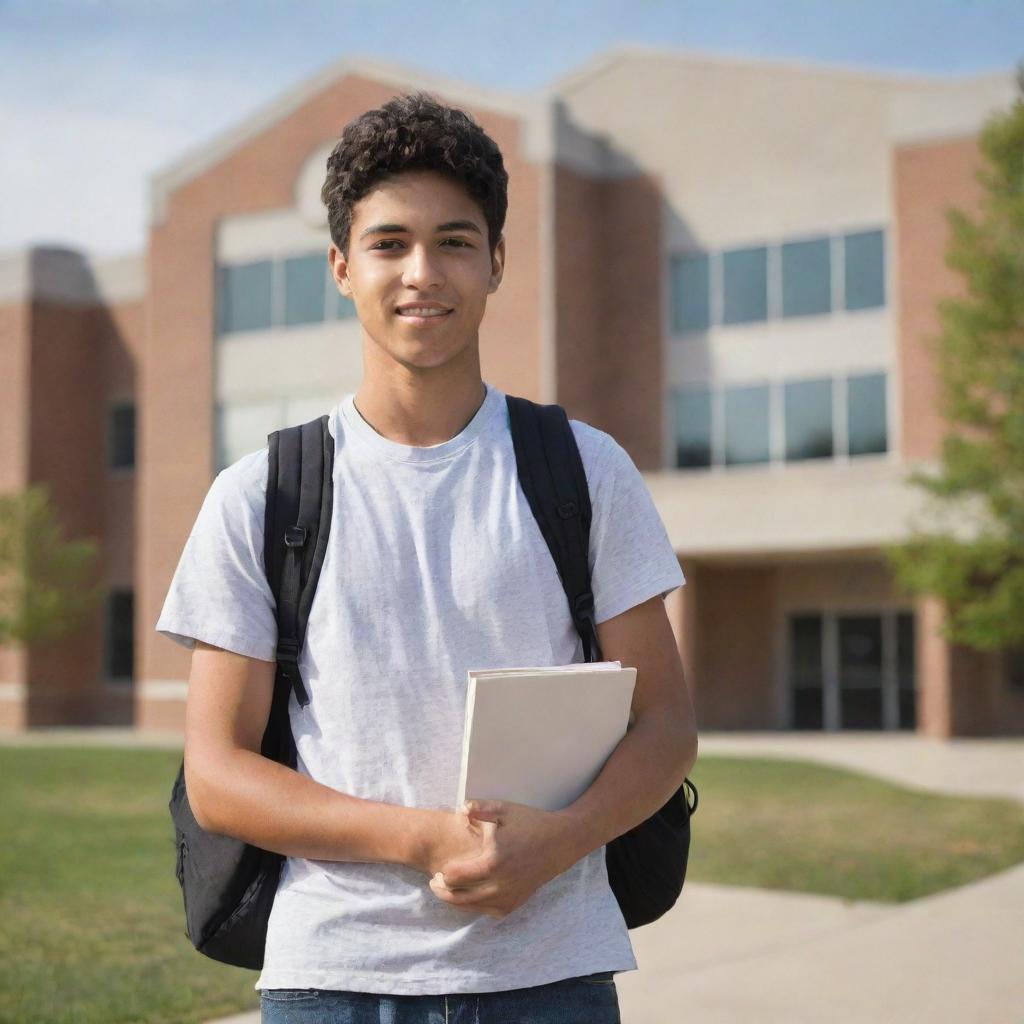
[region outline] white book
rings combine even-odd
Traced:
[[[467,799],[502,799],[548,810],[560,810],[575,801],[590,786],[626,732],[637,670],[613,661],[534,668],[512,668],[469,671],[462,760],[456,810]]]

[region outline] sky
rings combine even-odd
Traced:
[[[543,89],[596,54],[624,44],[925,75],[956,76],[1011,70],[1024,58],[1024,0],[333,0],[0,0],[0,254],[32,245],[67,245],[101,257],[143,250],[148,230],[148,178],[344,56],[369,57],[494,88],[526,91]]]

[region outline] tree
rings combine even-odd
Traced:
[[[980,133],[982,204],[976,220],[953,208],[946,213],[951,233],[945,264],[964,276],[966,295],[939,301],[940,332],[933,343],[940,383],[942,411],[950,427],[942,443],[939,473],[916,470],[905,479],[929,492],[936,500],[932,508],[948,518],[947,529],[913,533],[907,542],[883,548],[899,585],[909,592],[937,594],[945,602],[947,617],[941,631],[948,641],[990,651],[1024,645],[1024,61],[1016,72],[1018,96],[1008,111],[991,117]]]
[[[20,643],[29,646],[57,640],[78,628],[103,595],[104,587],[89,584],[96,560],[97,544],[90,540],[65,542],[51,502],[48,485],[38,484],[20,493],[0,495],[0,644]]]

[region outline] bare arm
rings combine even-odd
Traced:
[[[697,737],[694,713],[675,640],[661,598],[655,597],[596,627],[604,657],[638,669],[633,699],[631,725],[592,784],[576,801],[560,811],[549,812],[506,801],[472,800],[471,820],[496,824],[482,858],[442,865],[440,878],[432,879],[429,886],[439,899],[468,912],[487,913],[500,917],[518,908],[545,882],[655,813],[679,787],[697,759]]]
[[[626,832],[655,813],[679,787],[696,762],[698,743],[695,715],[674,636],[661,597],[655,597],[597,626],[598,636],[604,657],[638,669],[629,729],[590,787],[562,813],[574,817],[581,827],[575,832],[578,842],[577,854],[581,857]]]
[[[276,853],[311,859],[402,864],[432,874],[435,862],[454,854],[471,855],[481,842],[460,816],[442,811],[402,807],[347,795],[261,755],[260,746],[270,712],[276,664],[250,658],[197,641],[193,652],[186,708],[185,735],[185,784],[193,814],[204,830],[235,837]]]

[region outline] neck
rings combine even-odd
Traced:
[[[410,446],[423,447],[444,443],[459,434],[473,418],[486,397],[486,388],[481,377],[479,359],[471,359],[467,365],[419,369],[392,362],[381,366],[367,360],[364,376],[354,400],[359,415],[378,433],[389,440]]]

